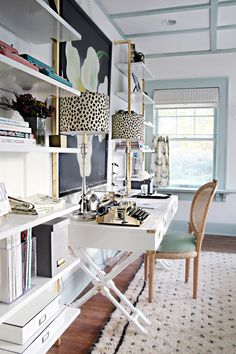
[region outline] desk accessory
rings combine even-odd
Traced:
[[[141,208],[136,206],[136,203],[132,201],[124,202],[109,201],[104,207],[105,208],[98,209],[98,214],[96,218],[97,223],[102,224],[106,224],[124,226],[140,226],[144,220],[148,217],[149,213],[145,211],[145,210]]]
[[[31,63],[30,63],[19,55],[18,51],[13,46],[6,43],[0,40],[0,54],[1,54],[29,67],[34,70],[39,71],[39,70],[36,66]]]

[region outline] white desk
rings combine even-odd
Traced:
[[[149,324],[147,318],[130,303],[115,285],[112,279],[143,253],[148,251],[149,259],[149,283],[151,288],[153,283],[153,273],[155,258],[155,253],[177,210],[178,204],[178,200],[177,196],[172,196],[167,199],[151,199],[135,198],[137,205],[144,208],[148,208],[147,210],[150,214],[143,224],[139,227],[106,225],[98,224],[94,221],[85,222],[71,221],[69,225],[69,244],[76,255],[81,258],[81,267],[90,277],[95,287],[78,300],[77,305],[80,306],[91,297],[98,292],[109,298],[112,303],[122,311],[122,312],[135,327],[144,333],[148,333],[143,324]],[[95,264],[87,253],[85,248],[112,249],[133,252],[125,259],[124,259],[113,268],[110,273],[106,274]],[[132,313],[131,316],[124,308],[111,294],[110,289],[112,289],[128,307]],[[97,272],[95,276],[88,267],[87,263]]]

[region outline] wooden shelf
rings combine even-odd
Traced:
[[[147,67],[143,62],[137,62],[135,63],[131,63],[131,72],[135,74],[138,78],[146,80],[152,80],[155,78]],[[117,65],[117,67],[120,71],[122,73],[127,76],[128,76],[128,63],[121,63]]]
[[[0,54],[0,68],[1,78],[8,78],[11,80],[4,80],[4,89],[6,90],[15,91],[15,85],[20,86],[22,90],[30,91],[33,87],[35,89],[46,97],[51,96],[49,95],[56,96],[80,95],[80,92],[62,83],[28,67],[27,66],[5,56]],[[12,84],[7,84],[8,81]]]
[[[31,42],[37,44],[50,43],[52,38],[61,42],[66,41],[80,40],[82,38],[80,34],[42,0],[0,0],[1,11],[0,12],[0,24],[11,32],[25,40],[27,42]],[[14,42],[13,45],[15,47]]]
[[[32,286],[30,290],[13,302],[9,304],[0,303],[0,323],[4,322],[8,318],[13,315],[22,308],[35,298],[46,289],[68,272],[74,268],[80,263],[80,258],[70,257],[66,265],[57,275],[52,278],[40,277],[36,277],[32,278]]]
[[[0,154],[1,152],[24,153],[71,153],[79,153],[82,151],[78,148],[71,148],[51,147],[43,147],[38,145],[20,144],[13,144],[7,143],[5,144],[0,144]]]
[[[0,239],[3,239],[11,235],[16,233],[46,222],[55,218],[63,216],[71,213],[79,208],[78,204],[74,205],[69,204],[65,204],[64,206],[53,211],[38,215],[26,215],[20,214],[10,213],[3,217],[3,221],[0,227]]]
[[[134,103],[154,104],[154,101],[147,95],[143,92],[136,92],[131,94],[131,102]],[[126,102],[128,102],[128,93],[126,92],[117,92],[116,95]]]

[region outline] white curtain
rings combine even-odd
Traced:
[[[151,164],[151,172],[154,173],[154,179],[153,183],[155,187],[165,187],[169,185],[169,141],[168,136],[164,137],[162,136],[154,136],[152,143],[153,147],[155,151],[152,155]]]

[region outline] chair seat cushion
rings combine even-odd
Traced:
[[[164,236],[162,241],[157,251],[159,253],[183,253],[194,252],[195,250],[195,237],[191,234],[185,232],[177,231],[170,231]]]

